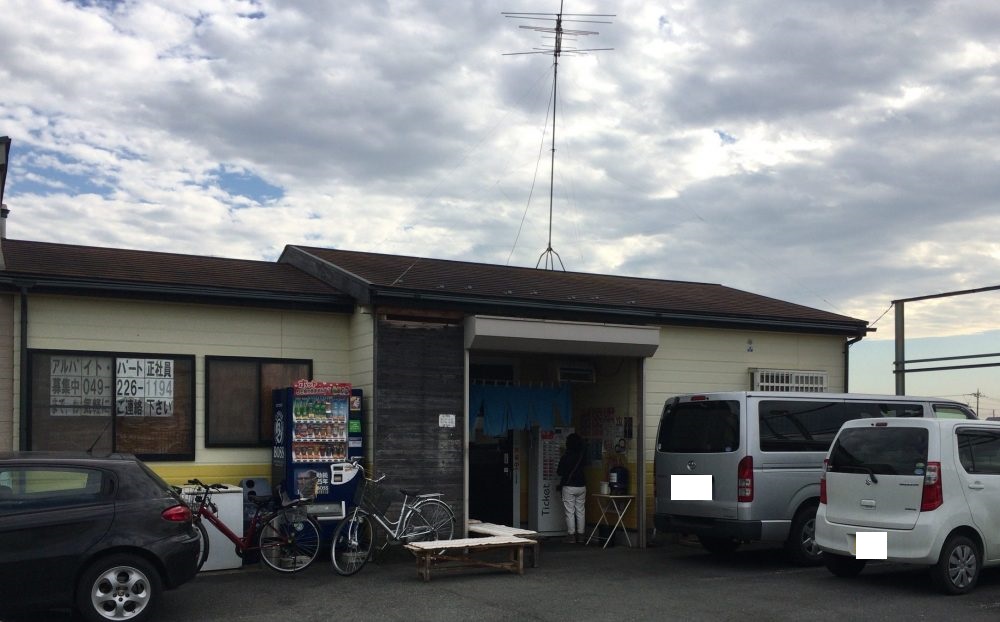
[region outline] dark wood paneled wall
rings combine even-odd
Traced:
[[[376,372],[374,414],[374,445],[376,470],[387,473],[386,486],[392,492],[404,487],[444,493],[445,499],[454,510],[461,526],[463,502],[464,441],[464,330],[461,324],[389,320],[379,319],[376,334]],[[439,414],[455,414],[456,427],[439,427]]]

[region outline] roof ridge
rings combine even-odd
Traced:
[[[735,289],[719,283],[627,275],[623,275],[593,272],[544,270],[524,266],[514,266],[464,260],[438,258],[396,254],[299,245],[288,245],[309,251],[330,252],[361,255],[365,255],[404,260],[412,260],[410,267],[421,261],[428,261],[462,265],[524,271],[535,273],[546,273],[572,275],[576,275],[588,277],[603,277],[660,283],[673,283],[723,287]]]

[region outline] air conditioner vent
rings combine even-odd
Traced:
[[[593,365],[586,363],[560,363],[557,368],[557,378],[559,383],[590,383],[592,384],[596,382],[596,373]]]
[[[828,390],[828,372],[820,371],[788,370],[774,369],[756,369],[750,368],[751,390],[764,391],[803,392],[824,392]]]

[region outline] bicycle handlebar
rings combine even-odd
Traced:
[[[212,484],[205,484],[196,478],[188,480],[187,484],[195,485],[207,491],[210,490],[221,490],[226,488],[225,484],[218,483]]]
[[[367,471],[361,463],[361,459],[355,458],[348,462],[355,468],[359,469],[363,477],[367,475]],[[370,480],[377,483],[385,479],[387,475],[386,473],[381,473],[377,478]]]

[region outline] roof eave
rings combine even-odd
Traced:
[[[131,298],[162,299],[189,302],[228,302],[254,305],[305,308],[351,313],[355,305],[353,300],[343,295],[278,292],[263,290],[245,290],[198,286],[139,283],[127,283],[78,279],[63,279],[30,275],[0,275],[0,287],[10,291],[26,288],[33,292],[75,295],[120,296]]]
[[[514,300],[487,296],[474,298],[462,295],[389,289],[372,289],[371,294],[372,304],[387,305],[403,303],[417,303],[423,305],[446,305],[472,311],[485,308],[504,309],[512,313],[528,311],[609,318],[614,321],[626,321],[659,324],[673,324],[735,328],[748,328],[841,335],[862,338],[868,331],[866,322],[839,322],[832,320],[785,318],[661,310],[642,308],[625,308],[619,306],[541,301]]]

